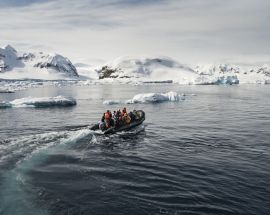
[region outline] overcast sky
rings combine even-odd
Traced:
[[[110,60],[123,55],[161,55],[173,57],[181,62],[197,62],[247,58],[266,59],[270,56],[270,0],[264,0],[0,0],[0,46],[10,44],[19,50],[46,50],[60,53],[76,61],[94,58],[99,59]]]

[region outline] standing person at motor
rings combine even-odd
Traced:
[[[135,121],[136,116],[135,115],[133,112],[135,111],[131,112],[128,114],[131,120],[131,122]]]

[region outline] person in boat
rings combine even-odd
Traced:
[[[132,111],[128,114],[131,120],[131,122],[134,122],[136,118],[136,115],[134,114],[135,110],[133,111]]]
[[[139,113],[135,110],[134,109],[133,113],[135,117],[135,120],[137,120],[141,117]]]
[[[104,130],[106,129],[105,117],[105,113],[103,113],[100,124],[99,125],[99,129],[103,131]]]
[[[122,120],[123,124],[129,124],[131,122],[131,118],[130,117],[127,113],[126,107],[124,107],[122,111]]]
[[[111,114],[110,110],[108,110],[104,113],[103,113],[100,124],[99,125],[100,130],[104,131],[105,130],[113,126],[114,126],[114,122],[112,118],[112,114]]]
[[[113,114],[114,125],[116,129],[119,125],[119,116],[118,111],[114,111]]]
[[[110,110],[107,110],[105,113],[105,121],[106,127],[107,129],[113,126],[114,126],[114,122],[112,118],[112,114]]]

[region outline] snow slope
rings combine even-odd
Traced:
[[[139,58],[131,57],[120,57],[113,61],[106,64],[100,68],[96,70],[99,75],[99,79],[111,79],[122,80],[145,81],[164,81],[173,80],[174,82],[186,84],[192,83],[196,80],[197,75],[194,70],[187,66],[179,63],[171,58],[163,57],[143,57]]]
[[[44,54],[43,52],[33,53],[24,53],[20,54],[12,47],[9,45],[3,48],[0,48],[0,79],[39,79],[46,80],[73,79],[77,79],[79,76],[75,67],[70,61],[70,60],[58,54]]]
[[[164,57],[142,57],[138,58],[132,57],[121,57],[98,68],[96,70],[98,74],[100,82],[112,82],[116,81],[121,82],[156,83],[161,82],[166,83],[193,84],[207,85],[210,84],[225,84],[254,83],[266,84],[270,82],[270,66],[267,64],[259,66],[248,65],[212,64],[205,64],[192,67],[178,62],[170,58]]]

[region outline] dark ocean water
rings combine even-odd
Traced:
[[[270,86],[249,85],[237,86],[195,86],[161,85],[129,86],[95,85],[93,86],[78,86],[57,88],[51,87],[25,90],[11,94],[0,94],[0,100],[10,100],[30,96],[36,97],[61,95],[74,97],[77,101],[77,106],[64,108],[16,108],[0,109],[0,215],[46,214],[179,214],[270,214],[270,93]],[[136,93],[161,92],[172,91],[187,94],[185,101],[148,104],[127,105],[128,109],[143,109],[146,113],[146,120],[143,126],[133,131],[110,136],[104,136],[93,133],[83,126],[97,122],[104,110],[120,108],[120,105],[104,106],[101,101],[109,99],[131,99]]]

